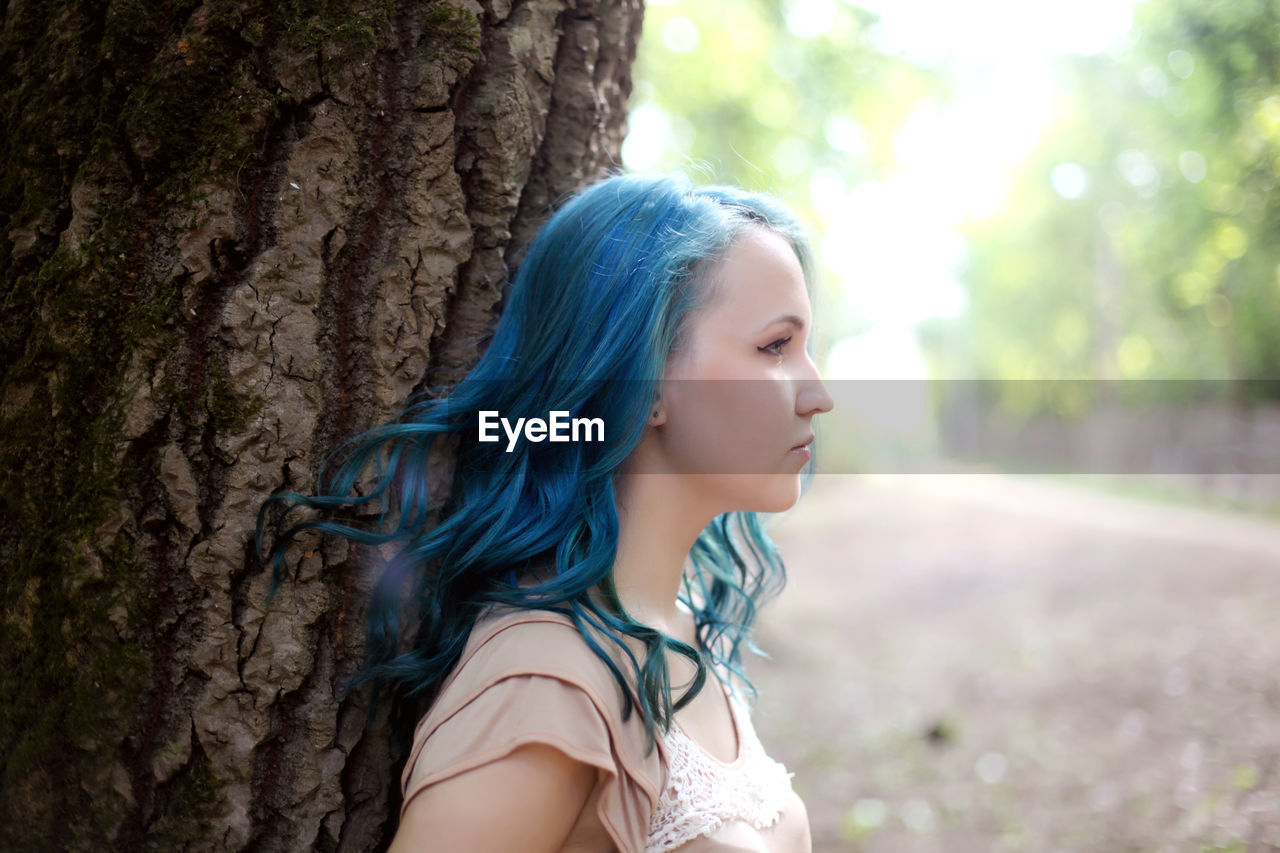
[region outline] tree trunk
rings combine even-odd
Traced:
[[[4,290],[0,326],[0,549],[4,609],[0,624],[0,848],[33,850],[371,850],[386,841],[398,796],[384,720],[366,729],[364,692],[342,699],[342,685],[360,664],[370,568],[334,541],[317,541],[292,555],[296,574],[268,601],[269,578],[249,560],[255,515],[262,498],[282,487],[313,490],[319,461],[344,439],[390,416],[414,387],[457,380],[474,361],[502,294],[509,254],[530,236],[551,202],[617,161],[641,16],[641,0],[452,0],[286,0],[278,4],[180,0],[10,1],[3,13],[0,68],[5,130],[0,146],[0,266]]]

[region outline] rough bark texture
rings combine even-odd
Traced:
[[[0,849],[372,850],[385,840],[396,793],[384,723],[366,729],[362,693],[342,700],[342,686],[361,660],[368,563],[331,541],[300,545],[291,562],[297,574],[268,602],[269,578],[249,560],[255,513],[263,497],[282,487],[313,489],[319,461],[343,439],[389,416],[416,385],[455,380],[473,361],[498,307],[511,256],[555,199],[616,162],[641,15],[640,1],[548,0],[454,2],[290,0],[277,4],[143,0],[38,3],[15,0],[3,12],[0,97],[6,124],[0,156],[0,370],[2,618],[0,622]]]

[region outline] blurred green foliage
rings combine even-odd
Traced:
[[[994,378],[1243,379],[1275,378],[1280,360],[1280,200],[1275,193],[1280,154],[1280,2],[1199,3],[1194,0],[1151,0],[1137,7],[1128,45],[1094,57],[1063,57],[1054,124],[1025,163],[1000,214],[966,226],[970,252],[962,277],[972,299],[966,328],[935,329],[934,341],[954,352],[969,340],[975,375]]]
[[[704,167],[716,179],[779,194],[798,207],[811,211],[807,198],[808,180],[820,168],[834,169],[851,184],[894,167],[893,137],[919,99],[943,92],[943,83],[935,73],[877,51],[871,36],[876,17],[858,6],[834,2],[820,32],[795,31],[787,25],[788,4],[758,0],[686,0],[648,4],[635,72],[637,82],[632,110],[657,107],[673,125],[656,168]]]
[[[1060,57],[1052,124],[1017,170],[1003,205],[996,214],[962,224],[968,255],[957,275],[968,293],[969,309],[957,318],[928,318],[918,329],[931,362],[947,375],[1002,379],[1276,379],[1280,356],[1280,202],[1276,189],[1280,148],[1280,0],[1242,0],[1209,4],[1188,0],[1149,0],[1136,6],[1129,39],[1101,55]],[[948,68],[921,67],[876,49],[876,16],[846,1],[823,5],[825,19],[795,19],[801,0],[671,0],[649,4],[637,67],[629,166],[705,170],[707,177],[776,193],[822,230],[817,181],[845,189],[895,172],[894,138],[917,105],[949,96]],[[1048,390],[1030,405],[1079,412],[1090,400],[1057,400]],[[829,275],[827,297],[838,307],[839,276]],[[826,315],[832,326],[852,329],[848,320]],[[1169,394],[1186,391],[1186,383],[1168,383]],[[1058,384],[1078,398],[1080,385]]]
[[[838,1],[826,7],[830,17],[800,21],[795,16],[801,4],[766,0],[671,0],[647,4],[631,109],[632,136],[623,152],[630,168],[683,170],[710,181],[725,182],[776,195],[789,203],[820,234],[822,224],[815,208],[812,183],[816,174],[845,187],[882,176],[897,166],[893,150],[894,136],[918,101],[945,93],[946,82],[935,72],[880,52],[873,42],[874,15],[855,5]],[[827,275],[826,287],[837,288],[838,278]]]

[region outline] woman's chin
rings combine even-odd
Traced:
[[[743,510],[766,513],[780,513],[791,509],[799,500],[802,490],[801,478],[799,474],[778,474],[753,477],[752,488],[743,490],[744,497],[751,496]]]

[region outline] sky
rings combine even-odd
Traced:
[[[902,127],[894,146],[903,168],[889,179],[846,187],[837,174],[814,173],[809,188],[826,236],[819,247],[825,263],[837,276],[846,306],[871,325],[867,334],[837,342],[830,349],[824,373],[830,379],[877,378],[924,378],[926,367],[915,340],[915,325],[931,316],[952,317],[965,311],[965,292],[953,275],[966,250],[956,226],[964,218],[997,211],[1015,166],[1046,130],[1055,82],[1050,60],[1062,53],[1097,53],[1125,40],[1137,0],[971,0],[864,0],[856,4],[880,16],[875,35],[879,49],[923,64],[944,66],[954,81],[955,97],[945,104],[924,101]],[[622,152],[626,165],[643,169],[654,161],[669,130],[653,124],[663,118],[633,114],[630,134]],[[783,4],[787,26],[802,39],[824,33],[839,0],[790,0]],[[1054,172],[1053,183],[1060,193],[1070,193],[1078,176],[1067,166]],[[843,129],[828,127],[829,138]]]

